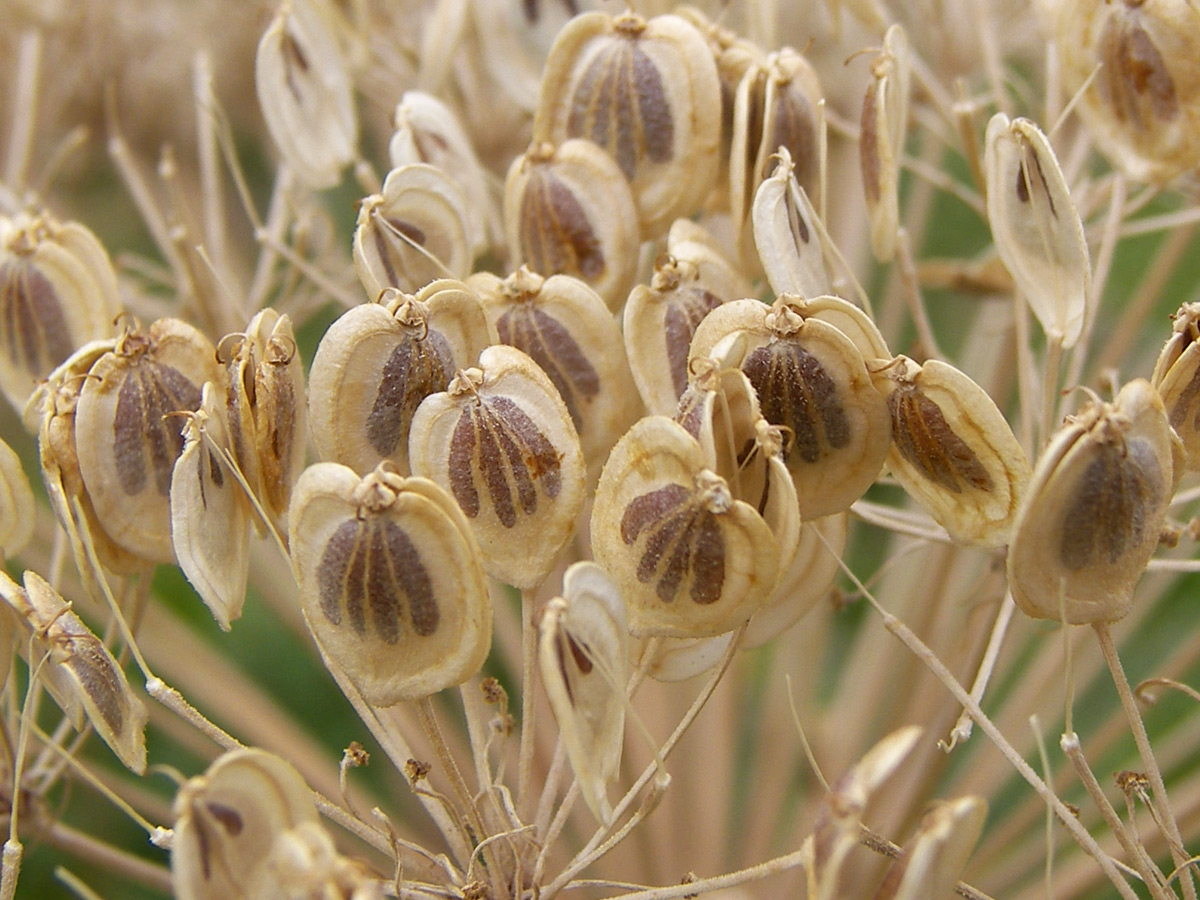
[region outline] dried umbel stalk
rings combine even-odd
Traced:
[[[259,42],[255,62],[256,93],[271,137],[289,167],[310,187],[320,189],[334,186],[357,152],[358,129],[351,81],[335,35],[323,20],[316,0],[284,0]]]
[[[615,162],[631,186],[643,239],[660,237],[677,217],[693,214],[708,193],[717,174],[721,127],[720,87],[715,63],[704,39],[692,24],[677,15],[663,15],[646,20],[631,12],[614,17],[604,13],[586,13],[573,18],[558,35],[547,59],[533,131],[534,141],[562,142],[568,138],[583,138],[602,148]]]
[[[641,411],[635,387],[624,354],[620,328],[598,294],[578,278],[557,274],[546,279],[524,266],[505,280],[484,272],[471,277],[471,286],[480,293],[489,322],[502,342],[523,351],[547,374],[565,403],[579,437],[593,482],[616,439],[631,425]]]
[[[894,256],[899,223],[899,170],[907,123],[910,82],[909,48],[905,31],[898,25],[892,25],[885,34],[883,48],[871,65],[871,78],[862,104],[859,152],[864,191],[871,227],[872,250],[877,260],[888,263]]]
[[[90,340],[112,334],[112,322],[121,309],[115,272],[106,252],[92,232],[78,222],[59,222],[47,213],[36,215],[0,216],[0,388],[18,411],[24,408],[34,388],[79,347]],[[36,430],[34,421],[26,424]]]
[[[203,386],[201,403],[197,412],[185,414],[184,447],[175,463],[170,489],[171,537],[178,564],[223,630],[229,630],[231,621],[239,617],[245,597],[249,568],[250,506],[242,486],[237,483],[225,457],[233,458],[232,443],[223,400],[212,382]]]
[[[805,297],[814,297],[831,294],[832,283],[825,264],[823,245],[817,223],[817,215],[804,189],[796,179],[794,163],[788,150],[782,146],[776,156],[778,162],[771,176],[762,182],[755,194],[751,214],[752,230],[758,257],[772,290],[777,294],[789,293]]]
[[[464,513],[479,544],[485,571],[502,582],[524,589],[541,583],[570,537],[584,499],[586,467],[579,439],[566,406],[548,377],[527,355],[512,347],[497,344],[480,355],[479,367],[459,371],[445,392],[432,395],[419,406],[410,434],[409,457],[414,473],[434,480],[453,496]]]
[[[144,329],[132,324],[109,351],[95,361],[84,380],[75,412],[75,440],[80,474],[96,514],[110,538],[121,547],[147,561],[174,562],[170,530],[169,490],[175,462],[183,447],[183,418],[172,414],[197,410],[201,403],[201,387],[207,382],[222,383],[214,347],[198,330],[178,319],[159,319]]]
[[[1163,183],[1200,165],[1200,11],[1191,0],[1055,0],[1045,4],[1061,63],[1064,88],[1073,94],[1091,78],[1079,109],[1097,138],[1096,146],[1134,179]]]
[[[688,384],[688,354],[695,330],[706,315],[722,303],[751,295],[750,283],[723,254],[716,240],[699,226],[687,219],[680,219],[673,224],[668,236],[667,252],[657,260],[650,282],[634,287],[623,310],[623,338],[634,381],[645,405],[652,414],[673,415],[680,396]]]
[[[381,706],[428,695],[463,682],[481,667],[491,642],[492,609],[477,545],[465,518],[452,498],[437,485],[423,478],[399,476],[386,462],[361,479],[352,469],[333,463],[320,463],[306,469],[297,484],[288,520],[292,562],[307,622],[328,661],[343,671],[368,702]]]
[[[986,135],[985,166],[988,219],[998,253],[1050,339],[1069,349],[1077,342],[1082,331],[1091,284],[1091,271],[1088,250],[1081,220],[1049,140],[1033,122],[1023,118],[1011,119],[999,112],[989,122]]]
[[[613,581],[601,567],[592,562],[576,562],[564,574],[562,596],[552,599],[542,610],[539,625],[539,666],[542,680],[585,803],[600,822],[610,823],[614,814],[607,797],[607,785],[618,773],[624,732],[625,705],[621,694],[628,680],[628,636],[624,598]]]
[[[228,751],[209,766],[204,775],[190,779],[180,789],[174,801],[175,824],[171,850],[171,882],[179,900],[224,900],[234,897],[261,897],[271,888],[268,860],[277,840],[287,831],[307,825],[320,826],[312,794],[297,771],[281,758],[262,750],[251,748]]]
[[[1029,616],[1080,624],[1117,621],[1129,612],[1135,587],[1156,548],[1173,488],[1173,456],[1179,445],[1157,392],[1143,379],[1126,383],[1112,404],[1096,401],[1066,421],[1039,459],[1017,516],[1008,556],[1008,580],[1015,601]]]
[[[20,458],[4,440],[0,438],[0,559],[14,556],[26,545],[32,536],[36,519],[36,508],[31,486],[21,464]]]
[[[146,768],[145,731],[148,715],[143,703],[133,692],[122,670],[108,649],[71,609],[70,605],[37,572],[27,571],[23,574],[24,590],[0,571],[0,596],[16,613],[35,638],[34,647],[47,655],[47,664],[40,671],[48,690],[77,731],[89,722],[127,768],[142,775]],[[31,666],[37,666],[37,660],[29,660]]]
[[[734,497],[727,482],[711,469],[701,446],[684,428],[666,417],[652,416],[638,421],[614,448],[601,476],[591,520],[592,549],[597,561],[613,576],[627,600],[632,634],[690,638],[714,636],[741,626],[762,605],[775,583],[780,563],[779,543],[756,508]]]
[[[902,355],[885,365],[872,367],[872,378],[878,390],[886,397],[892,422],[892,446],[888,454],[888,467],[902,485],[957,542],[993,547],[1007,545],[1019,501],[1031,474],[1025,453],[991,397],[969,377],[950,365],[934,359],[920,365]]]
[[[367,297],[376,298],[388,287],[412,293],[438,278],[463,278],[469,273],[473,257],[468,199],[459,185],[441,169],[425,164],[410,164],[392,170],[385,179],[381,193],[365,197],[360,204],[353,244],[355,267]]]
[[[1171,425],[1181,440],[1186,456],[1186,469],[1192,470],[1200,469],[1200,343],[1200,303],[1185,303],[1175,315],[1172,335],[1163,348],[1156,363],[1151,382],[1161,397]]]
[[[592,286],[615,312],[625,302],[636,273],[640,238],[633,196],[619,168],[604,152],[586,140],[568,140],[556,145],[544,142],[533,145],[510,165],[505,186],[504,209],[508,244],[517,265],[525,264],[538,273],[572,275]]]
[[[365,475],[386,458],[404,475],[410,472],[408,442],[413,417],[420,403],[431,394],[445,390],[457,370],[476,364],[480,353],[493,341],[479,297],[464,283],[446,279],[432,282],[414,296],[391,290],[381,293],[379,301],[355,307],[343,314],[327,331],[317,349],[310,374],[309,403],[312,435],[320,459],[342,463]]]
[[[968,796],[937,804],[923,816],[916,832],[901,856],[889,869],[875,896],[875,900],[924,900],[937,897],[949,897],[954,891],[963,869],[981,834],[987,814],[987,803],[978,797]]]
[[[756,391],[764,417],[772,424],[782,426],[792,434],[785,460],[795,482],[802,517],[807,520],[842,511],[863,495],[881,471],[890,443],[891,425],[886,403],[872,383],[861,351],[847,335],[818,316],[809,314],[801,299],[785,294],[771,308],[754,300],[734,301],[714,310],[698,328],[692,346],[692,358],[710,356],[744,371]],[[868,330],[860,330],[859,339],[874,344],[875,340]],[[854,321],[852,314],[845,313],[846,321]],[[842,307],[832,310],[842,316]]]

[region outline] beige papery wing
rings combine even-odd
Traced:
[[[923,816],[915,834],[903,851],[901,857],[892,864],[875,896],[876,900],[924,900],[936,897],[949,897],[954,893],[963,869],[981,834],[987,813],[987,803],[978,797],[968,796],[949,801],[940,801]]]
[[[788,150],[781,146],[772,174],[760,183],[754,196],[750,214],[754,242],[759,260],[772,289],[777,295],[787,293],[809,298],[831,294],[832,283],[825,264],[823,244],[816,213],[804,189],[796,178],[795,165]]]
[[[1173,318],[1173,333],[1161,351],[1153,372],[1151,383],[1161,397],[1171,425],[1181,440],[1184,454],[1175,472],[1176,483],[1182,477],[1184,468],[1190,471],[1200,469],[1200,342],[1200,303],[1184,303]]]
[[[871,79],[865,93],[861,111],[859,148],[861,172],[871,229],[872,251],[879,262],[888,262],[894,257],[899,226],[899,175],[907,124],[911,72],[907,37],[901,25],[894,24],[886,32],[882,49],[871,65]]]
[[[36,518],[36,507],[31,485],[22,467],[20,459],[8,444],[0,438],[0,558],[15,556],[32,538]]]

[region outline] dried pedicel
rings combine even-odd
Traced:
[[[758,257],[772,290],[777,294],[789,293],[805,297],[814,297],[831,294],[832,284],[824,260],[824,251],[815,211],[804,189],[796,179],[794,163],[786,147],[781,147],[776,157],[778,161],[771,176],[762,182],[755,193],[751,213],[753,235]]]
[[[643,238],[656,238],[678,217],[692,214],[704,200],[717,174],[721,124],[720,89],[715,63],[702,36],[691,23],[676,15],[660,15],[648,20],[629,12],[614,17],[604,13],[587,13],[574,17],[557,37],[546,63],[533,131],[535,141],[561,142],[569,138],[583,138],[600,147],[613,159],[631,186]]]
[[[538,662],[542,680],[572,766],[589,809],[602,823],[610,823],[614,814],[607,797],[607,785],[618,773],[624,730],[625,704],[621,694],[628,680],[628,638],[625,603],[617,586],[601,567],[591,562],[576,562],[564,574],[562,595],[551,600],[542,610],[539,625]]]
[[[892,446],[888,455],[888,466],[899,482],[957,541],[997,548],[1007,543],[1018,503],[1030,476],[1030,468],[1024,452],[998,408],[986,392],[962,372],[939,360],[930,360],[922,366],[901,355],[886,365],[872,368],[873,382],[887,400],[892,422]]]
[[[377,298],[387,287],[413,293],[435,279],[465,277],[474,261],[468,200],[461,186],[442,170],[428,164],[410,164],[391,170],[385,179],[381,192],[361,200],[353,240],[353,255],[359,279],[368,297]]]
[[[327,659],[342,670],[370,703],[381,706],[428,695],[462,682],[479,670],[490,646],[492,610],[477,546],[467,522],[451,497],[437,485],[423,478],[400,476],[385,462],[363,478],[345,466],[321,462],[305,470],[297,484],[288,518],[292,562],[307,623]]]
[[[1155,366],[1151,381],[1161,397],[1171,425],[1181,440],[1186,454],[1186,469],[1193,470],[1200,468],[1200,343],[1200,303],[1185,303],[1174,316],[1173,333],[1161,351]],[[1177,479],[1182,473],[1176,472]]]
[[[752,505],[734,498],[727,482],[711,469],[700,444],[684,428],[666,417],[652,416],[637,422],[615,447],[601,475],[591,521],[592,548],[597,561],[615,578],[628,602],[631,633],[641,636],[652,634],[674,637],[710,637],[739,627],[761,606],[775,583],[780,561],[778,542],[759,512]]]
[[[1173,489],[1173,455],[1178,438],[1173,434],[1157,392],[1143,379],[1126,383],[1112,404],[1096,401],[1065,421],[1036,464],[1028,490],[1018,510],[1008,556],[1008,581],[1016,604],[1030,616],[1079,624],[1116,621],[1126,615],[1132,603],[1134,589],[1155,550]]]
[[[36,508],[31,486],[21,464],[20,458],[4,440],[0,438],[0,559],[13,556],[24,547],[32,536],[36,518]]]
[[[75,413],[75,440],[80,474],[96,514],[113,542],[147,561],[172,562],[174,558],[170,534],[169,491],[174,465],[183,445],[183,418],[172,414],[193,411],[200,406],[202,385],[207,382],[222,383],[214,346],[198,330],[178,319],[159,319],[143,330],[134,323],[116,342],[114,347],[95,361],[84,380]]]
[[[355,157],[358,133],[351,81],[334,34],[327,28],[313,0],[285,0],[259,41],[255,62],[256,91],[270,135],[285,161],[309,187],[330,188],[338,182],[342,169]]]
[[[142,775],[146,767],[145,731],[148,715],[143,703],[133,692],[123,671],[107,648],[71,609],[70,605],[37,572],[27,571],[23,574],[24,590],[0,571],[0,594],[32,632],[35,647],[47,655],[47,665],[40,670],[50,693],[77,730],[82,729],[86,718],[125,766]]]
[[[620,328],[599,295],[579,279],[559,274],[546,278],[524,267],[504,280],[484,272],[471,277],[470,285],[478,291],[489,321],[501,342],[524,352],[547,374],[565,403],[577,431],[593,482],[613,445],[640,413],[637,394],[623,351]]]
[[[516,265],[525,264],[543,275],[564,274],[575,276],[592,286],[615,311],[627,298],[636,272],[640,239],[632,193],[616,164],[596,146],[584,140],[568,140],[556,145],[544,142],[534,145],[512,162],[506,178],[504,205],[506,235]]]
[[[1060,342],[1065,349],[1074,346],[1081,335],[1090,291],[1091,271],[1088,250],[1081,220],[1049,140],[1032,121],[1022,118],[1011,120],[999,112],[989,122],[986,135],[985,162],[988,219],[998,253],[1050,339]]]
[[[700,226],[685,218],[673,223],[668,236],[667,252],[657,260],[650,283],[635,286],[623,310],[623,338],[634,381],[648,410],[653,414],[673,415],[679,398],[688,384],[688,353],[696,328],[706,315],[722,303],[751,295],[750,284],[724,254],[715,239]]]
[[[432,395],[419,406],[410,434],[409,457],[414,473],[428,477],[446,489],[458,502],[479,544],[485,570],[500,581],[525,589],[540,584],[570,537],[584,499],[585,463],[580,443],[567,408],[549,378],[525,353],[503,344],[488,348],[480,357],[479,367],[459,371],[445,392]]]
[[[251,896],[262,885],[270,852],[281,834],[305,824],[319,823],[313,796],[296,770],[283,759],[254,747],[225,752],[202,775],[189,779],[180,789],[174,801],[174,834],[171,847],[171,883],[180,900],[218,900]]]
[[[429,284],[414,296],[386,290],[377,301],[349,309],[327,330],[314,356],[309,381],[309,404],[311,433],[320,459],[342,463],[365,475],[384,459],[391,461],[402,474],[409,474],[408,438],[414,414],[426,396],[444,390],[458,370],[475,364],[480,354],[492,341],[480,298],[461,281],[441,280]]]
[[[36,215],[0,216],[0,388],[17,410],[22,410],[37,384],[87,341],[112,333],[112,321],[121,312],[116,276],[106,251],[90,230],[76,222],[59,222],[47,213]],[[28,429],[37,430],[36,416],[25,418]]]
[[[907,36],[900,25],[891,25],[885,35],[883,48],[871,65],[871,78],[862,103],[859,147],[861,172],[871,229],[872,250],[877,260],[887,262],[893,258],[899,225],[899,166],[907,124],[910,83],[910,64]]]

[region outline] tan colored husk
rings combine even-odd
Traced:
[[[808,298],[831,294],[832,283],[824,261],[824,250],[816,214],[805,190],[796,179],[794,163],[787,148],[781,146],[775,157],[778,161],[770,177],[763,180],[755,192],[750,215],[753,237],[758,257],[772,290],[777,294],[789,293]]]
[[[872,251],[879,262],[890,262],[894,257],[899,226],[899,171],[907,125],[910,84],[910,62],[907,35],[900,25],[893,23],[885,34],[882,50],[871,64],[871,79],[864,97],[860,119],[860,165],[871,230]]]
[[[987,803],[978,797],[969,796],[950,801],[939,802],[923,816],[916,832],[900,859],[893,863],[875,895],[875,900],[924,900],[950,896],[958,885],[960,875],[982,832],[988,808]]]
[[[1151,378],[1151,383],[1159,393],[1167,412],[1168,420],[1182,442],[1186,460],[1186,467],[1190,472],[1200,468],[1200,384],[1197,380],[1200,376],[1200,303],[1185,303],[1174,316],[1173,332],[1160,353]],[[1176,481],[1182,476],[1182,472],[1176,472]]]
[[[31,485],[22,467],[20,459],[7,442],[0,438],[0,558],[11,558],[21,551],[32,537],[36,520],[36,508]]]

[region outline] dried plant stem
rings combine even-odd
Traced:
[[[1119,228],[1127,194],[1127,184],[1124,178],[1118,175],[1114,180],[1112,193],[1096,259],[1093,269],[1093,278],[1086,304],[1083,330],[1068,373],[1068,386],[1077,384],[1082,375],[1086,354],[1082,348],[1089,348],[1100,304],[1111,268],[1119,236]]]
[[[535,748],[536,693],[535,682],[537,647],[537,628],[533,618],[535,603],[535,589],[521,590],[522,660],[521,695],[522,701],[518,761],[517,799],[523,822],[531,819],[532,792],[531,787],[533,759]]]
[[[1043,447],[1048,443],[1057,421],[1059,375],[1063,354],[1063,343],[1059,337],[1047,334],[1047,343],[1041,407],[1041,416],[1038,446]]]
[[[979,666],[969,695],[976,704],[980,703],[994,670],[997,659],[1015,609],[1015,605],[1010,592],[1006,592],[994,622],[984,656]],[[939,742],[939,747],[946,752],[952,751],[958,743],[968,741],[973,729],[973,720],[964,708],[950,734],[948,742]]]
[[[889,840],[875,833],[865,826],[860,825],[860,843],[874,852],[891,859],[900,859],[903,854],[903,848]],[[994,900],[990,896],[963,882],[959,881],[955,887],[955,893],[967,900]]]
[[[1171,807],[1159,765],[1150,745],[1144,722],[1125,673],[1109,628],[1106,623],[1094,623],[1093,628],[1106,662],[1109,668],[1150,784],[1157,809],[1157,818],[1166,836],[1173,861],[1177,867],[1185,865],[1189,857],[1179,830],[1175,815]],[[1180,875],[1183,888],[1185,900],[1196,900],[1196,887],[1189,868]]]
[[[45,824],[39,831],[39,837],[56,848],[95,865],[111,873],[141,884],[158,891],[171,892],[170,872],[165,866],[151,862],[75,829],[61,822],[52,821]]]
[[[926,359],[945,359],[944,355],[939,347],[927,312],[922,294],[915,261],[907,231],[903,226],[897,229],[896,244],[896,257],[900,275],[900,285],[901,293],[909,309],[921,348]]]
[[[28,175],[28,167],[32,152],[35,127],[42,44],[41,32],[31,30],[21,34],[18,44],[12,107],[9,118],[12,125],[6,157],[4,182],[15,191],[19,191],[25,186]]]

